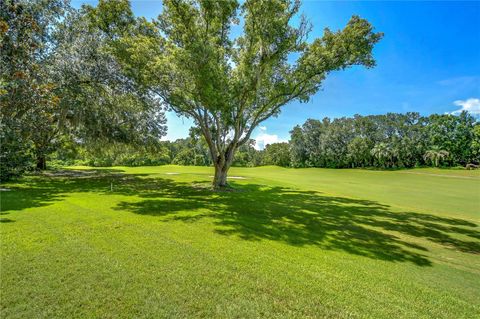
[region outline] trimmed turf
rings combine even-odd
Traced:
[[[11,190],[1,192],[1,269],[1,318],[104,318],[217,317],[240,318],[264,317],[407,318],[479,318],[480,312],[480,171],[425,169],[392,171],[262,168],[233,168],[230,175],[244,178],[233,179],[235,192],[213,192],[208,187],[212,168],[164,166],[94,170],[85,167],[53,176],[27,177],[18,182],[0,186]]]

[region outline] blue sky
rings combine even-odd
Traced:
[[[302,124],[307,118],[339,117],[360,114],[364,115],[414,111],[424,114],[454,112],[461,109],[467,109],[476,115],[480,113],[480,2],[449,2],[443,1],[425,2],[333,1],[304,1],[302,7],[303,12],[314,25],[310,38],[320,37],[327,26],[333,30],[342,28],[352,15],[356,14],[369,20],[377,30],[385,33],[383,40],[376,46],[374,53],[378,65],[373,69],[356,67],[343,71],[331,73],[323,84],[323,89],[311,98],[310,102],[305,104],[294,102],[286,106],[279,117],[266,120],[253,135],[260,147],[266,143],[288,140],[290,131],[296,124]],[[168,134],[166,138],[172,140],[187,136],[191,120],[179,118],[174,114],[168,114]],[[135,15],[155,18],[161,10],[161,1],[132,1],[132,7]],[[81,1],[73,1],[77,7]]]

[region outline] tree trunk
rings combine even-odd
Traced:
[[[37,169],[41,170],[45,170],[46,168],[46,160],[45,156],[41,155],[38,155],[36,161],[36,165]]]
[[[234,155],[238,147],[238,139],[233,140],[228,146],[225,151],[215,158],[214,156],[215,152],[213,146],[210,148],[215,168],[215,174],[212,185],[216,189],[228,188],[227,177],[227,173],[233,162]]]
[[[223,188],[228,187],[227,178],[227,173],[229,168],[225,163],[223,166],[219,164],[215,164],[215,174],[213,182],[213,186],[215,189],[219,189]]]

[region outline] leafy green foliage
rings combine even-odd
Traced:
[[[290,132],[290,141],[289,143],[290,147],[291,167],[302,167],[306,165],[307,153],[305,145],[305,141],[301,127],[297,125]]]
[[[249,167],[258,166],[262,165],[263,161],[263,152],[257,151],[254,146],[255,146],[255,140],[251,139],[249,142],[244,144],[240,146],[235,154],[233,163],[231,164],[234,166],[238,166]]]
[[[10,119],[10,120],[3,118],[0,127],[0,181],[6,181],[22,175],[26,171],[32,169],[33,147],[30,140],[24,138],[25,132],[21,122]]]
[[[449,153],[449,162],[453,164],[460,164],[464,165],[470,161],[480,161],[480,157],[476,156],[476,157],[472,154],[473,128],[479,125],[472,116],[466,112],[462,112],[459,116],[445,115],[431,115],[428,119],[429,125],[427,126],[428,130],[429,146],[433,147],[434,146]]]
[[[58,109],[59,98],[53,91],[54,86],[49,80],[47,71],[44,66],[51,49],[49,45],[52,35],[51,26],[59,20],[65,9],[64,1],[50,0],[41,2],[6,0],[0,3],[0,93],[1,151],[0,157],[2,161],[0,177],[4,180],[20,174],[30,167],[35,157],[42,157],[44,153],[50,151],[50,142],[56,134],[56,119],[53,113]]]
[[[472,158],[478,160],[476,161],[480,161],[480,125],[478,124],[476,124],[473,129],[472,134],[472,139],[470,149],[471,149],[472,157]]]
[[[286,167],[290,167],[290,158],[289,143],[275,143],[266,146],[264,152],[262,160],[262,165],[274,165]]]

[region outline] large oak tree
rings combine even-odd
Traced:
[[[158,96],[142,89],[133,79],[126,76],[112,52],[113,39],[124,33],[132,34],[143,34],[143,19],[135,20],[127,6],[119,6],[123,2],[118,2],[115,10],[108,8],[108,13],[122,12],[112,17],[116,21],[106,29],[102,23],[97,23],[96,15],[86,7],[79,10],[70,7],[66,0],[2,0],[0,4],[0,162],[0,179],[6,180],[30,168],[34,160],[38,169],[46,169],[46,156],[58,149],[68,140],[84,145],[102,147],[117,143],[138,145],[156,144],[166,132],[164,113]],[[101,22],[108,21],[104,16]]]
[[[164,0],[162,13],[155,22],[156,32],[151,36],[123,38],[123,62],[130,67],[131,72],[142,78],[143,83],[158,95],[168,107],[179,114],[193,119],[205,138],[215,167],[214,187],[223,187],[227,185],[227,174],[237,149],[249,140],[253,131],[262,121],[279,114],[281,107],[294,100],[305,102],[318,90],[329,72],[357,65],[373,67],[375,63],[372,53],[373,46],[382,38],[382,33],[375,33],[369,22],[357,16],[353,16],[342,31],[333,32],[327,28],[321,38],[309,39],[310,23],[299,14],[300,1],[279,0],[257,1],[246,1],[241,4],[234,0],[223,1],[207,0],[192,1]],[[232,27],[244,30],[238,37],[234,37]]]

